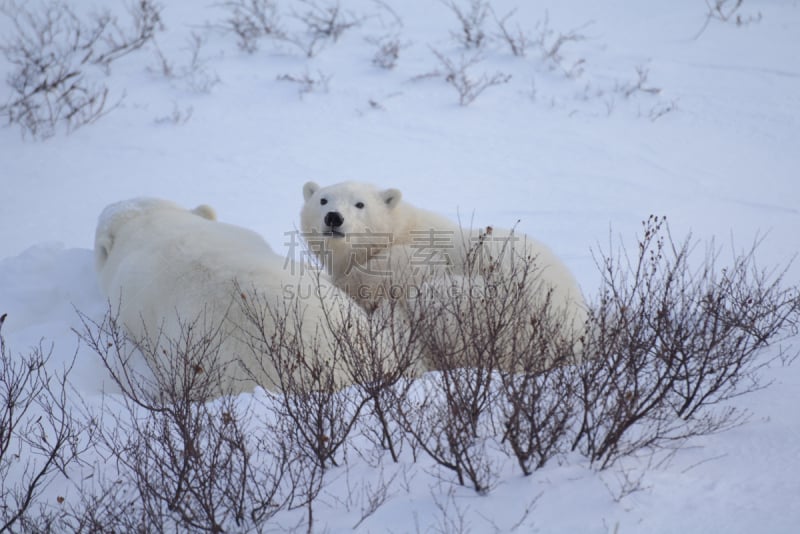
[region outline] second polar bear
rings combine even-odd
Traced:
[[[400,190],[392,188],[382,190],[372,185],[358,182],[346,182],[324,187],[309,181],[303,188],[304,204],[301,211],[301,229],[310,249],[327,269],[335,284],[369,310],[377,309],[386,298],[406,299],[425,292],[423,287],[451,285],[480,289],[483,279],[491,284],[505,276],[529,266],[526,295],[535,305],[547,299],[548,309],[557,313],[567,335],[580,332],[586,317],[586,306],[578,284],[566,265],[545,245],[522,234],[490,227],[467,229],[444,217],[404,202]],[[478,281],[463,282],[465,278]]]
[[[190,211],[162,199],[137,198],[108,206],[100,216],[95,238],[95,261],[101,287],[131,338],[141,346],[157,383],[177,377],[179,386],[194,381],[193,370],[184,370],[186,355],[192,356],[191,364],[217,383],[210,384],[213,395],[251,390],[256,384],[276,391],[291,373],[297,374],[295,383],[302,382],[303,365],[295,353],[324,362],[333,360],[334,336],[329,335],[331,323],[337,327],[365,320],[367,315],[329,282],[284,269],[284,259],[276,254],[258,234],[246,229],[216,221],[213,210],[205,206]],[[286,368],[276,368],[274,359],[265,352],[293,351]],[[334,384],[339,387],[349,382],[346,373],[335,364],[330,364]],[[331,305],[327,313],[316,294],[320,294]],[[315,285],[315,292],[299,290],[301,284]]]

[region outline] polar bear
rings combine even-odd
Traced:
[[[330,325],[340,328],[366,321],[366,314],[330,282],[307,271],[284,269],[284,259],[276,254],[257,233],[217,221],[213,209],[203,205],[191,211],[162,199],[138,198],[110,205],[100,215],[95,240],[95,260],[100,286],[133,341],[141,347],[158,388],[177,374],[180,386],[195,382],[204,384],[212,396],[251,390],[256,384],[275,391],[290,383],[316,387],[303,372],[310,365],[330,371],[331,383],[336,389],[350,382],[339,361]],[[184,358],[175,358],[182,352],[194,354],[188,373]],[[307,359],[298,363],[298,353]]]
[[[349,181],[321,188],[316,182],[307,182],[303,188],[304,204],[301,211],[301,229],[310,249],[331,276],[334,283],[370,311],[380,308],[389,299],[407,300],[417,296],[416,304],[444,316],[447,309],[453,314],[464,312],[471,298],[483,298],[482,293],[508,285],[508,280],[526,285],[519,294],[531,303],[528,307],[516,306],[520,310],[546,309],[558,321],[565,336],[579,336],[586,317],[586,305],[577,282],[565,264],[545,245],[521,233],[490,227],[470,229],[439,215],[404,202],[400,190],[392,188],[381,190],[370,184]],[[442,295],[455,297],[449,303]]]
[[[432,269],[445,263],[450,264],[455,256],[449,253],[462,238],[459,226],[432,212],[416,208],[402,201],[402,193],[396,189],[379,190],[370,184],[355,182],[346,182],[323,188],[311,181],[303,186],[304,204],[301,213],[301,232],[310,249],[317,257],[337,286],[344,289],[355,299],[369,309],[381,299],[384,276],[391,272],[396,278],[406,265],[419,259]],[[436,247],[427,246],[429,241],[435,242]]]

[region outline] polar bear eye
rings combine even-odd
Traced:
[[[319,200],[321,205],[326,205],[328,201],[327,199],[323,198]]]
[[[365,205],[363,202],[357,202],[355,205],[355,207],[359,209],[363,209]]]

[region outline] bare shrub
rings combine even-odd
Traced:
[[[470,485],[479,494],[487,494],[497,482],[498,468],[490,453],[490,448],[493,438],[489,409],[496,396],[492,387],[492,374],[490,370],[462,367],[432,374],[416,382],[415,386],[396,408],[397,418],[418,447],[440,467],[455,474],[458,485]]]
[[[315,0],[298,0],[305,8],[302,12],[293,11],[291,16],[302,24],[302,31],[295,31],[285,28],[277,3],[273,0],[228,0],[217,5],[228,11],[229,15],[222,26],[223,31],[234,33],[237,37],[239,48],[248,53],[255,53],[258,49],[260,39],[268,38],[280,43],[286,43],[298,49],[308,58],[316,56],[326,43],[331,41],[336,42],[344,32],[361,24],[361,18],[343,11],[338,1],[320,3]]]
[[[38,532],[145,532],[153,526],[148,524],[139,507],[139,501],[135,489],[128,480],[114,478],[110,479],[97,465],[95,472],[88,475],[86,480],[82,480],[78,485],[77,499],[67,498],[60,502],[61,512],[54,523],[45,528],[38,530]]]
[[[663,339],[673,339],[670,355],[676,359],[678,367],[672,389],[677,402],[671,405],[678,416],[686,420],[694,419],[699,412],[745,393],[765,387],[757,373],[772,360],[762,357],[763,349],[786,340],[790,336],[797,333],[797,327],[800,322],[800,292],[797,287],[787,288],[783,285],[783,272],[759,269],[755,257],[756,245],[733,258],[732,264],[717,271],[718,250],[708,250],[708,261],[687,285],[693,298],[676,300],[677,307],[672,307],[674,319],[662,335]],[[791,359],[794,353],[784,352],[772,358]],[[679,250],[688,249],[688,241]]]
[[[49,0],[35,5],[22,7],[11,1],[0,7],[0,12],[12,20],[15,32],[5,39],[0,50],[15,69],[9,76],[7,82],[13,92],[10,101],[0,107],[0,115],[4,115],[10,124],[18,124],[24,135],[28,134],[35,138],[45,138],[53,135],[58,124],[63,123],[69,131],[93,122],[105,113],[108,90],[103,84],[93,83],[87,69],[91,66],[98,66],[108,72],[111,63],[145,45],[160,27],[160,7],[150,0],[140,0],[129,8],[131,17],[130,28],[121,26],[116,18],[106,11],[92,17],[88,22],[82,19],[63,0]]]
[[[386,36],[378,38],[368,38],[366,41],[377,48],[373,56],[372,64],[380,68],[390,70],[395,67],[399,58],[400,50],[405,46],[397,36]]]
[[[231,530],[256,531],[294,499],[296,481],[291,475],[298,459],[289,434],[275,434],[272,427],[254,417],[250,407],[228,395],[219,398],[221,378],[227,370],[215,364],[220,348],[220,340],[215,327],[198,321],[181,322],[179,339],[129,340],[111,309],[99,323],[83,316],[82,340],[99,356],[123,395],[108,400],[100,414],[94,416],[100,430],[100,450],[116,462],[118,482],[104,487],[102,495],[89,498],[70,514],[69,524],[90,524],[114,521],[113,516],[124,508],[128,524],[138,531],[182,530],[220,532]],[[137,371],[137,352],[143,353],[150,372]]]
[[[645,462],[641,462],[641,459],[636,459],[632,462],[626,462],[627,458],[617,462],[614,468],[604,471],[600,478],[614,502],[619,503],[625,498],[635,493],[649,489],[649,486],[644,483],[644,478],[648,471],[654,467],[654,456],[648,456]],[[634,464],[633,466],[625,465],[629,463]]]
[[[323,491],[320,498],[327,501],[339,510],[349,513],[357,514],[358,520],[349,528],[354,531],[367,521],[385,504],[389,501],[394,494],[394,483],[401,475],[406,476],[409,470],[409,465],[394,466],[389,474],[384,466],[376,464],[371,466],[370,472],[354,473],[351,469],[339,475],[339,482],[345,486],[327,491]]]
[[[284,41],[296,48],[307,58],[313,58],[324,48],[328,41],[321,36],[317,34],[305,32],[294,32],[296,33],[289,34]]]
[[[743,26],[761,21],[762,16],[759,11],[754,15],[744,15],[739,11],[745,0],[705,0],[707,8],[706,18],[701,28],[693,38],[697,40],[705,31],[712,20],[717,20],[726,23],[733,22],[738,26]]]
[[[432,526],[430,530],[443,534],[466,534],[471,531],[470,526],[467,520],[467,508],[458,504],[455,497],[455,489],[452,487],[448,487],[444,496],[437,493],[436,488],[431,488],[431,498],[438,512],[436,520],[436,524]]]
[[[329,331],[361,328],[366,313],[348,299],[336,300],[336,292],[323,293],[319,279],[298,278],[298,286],[283,286],[280,295],[270,295],[234,284],[234,301],[224,317],[209,323],[202,314],[193,321],[179,319],[176,340],[156,333],[130,343],[113,313],[94,323],[84,316],[83,339],[99,356],[123,394],[122,408],[105,412],[109,430],[103,434],[103,447],[122,465],[126,491],[132,491],[143,504],[136,511],[149,531],[162,531],[164,526],[213,531],[231,530],[246,531],[281,510],[305,509],[309,531],[314,523],[314,502],[322,489],[326,471],[344,462],[346,445],[366,400],[357,389],[343,389],[352,379],[343,365],[348,357],[357,371],[367,374],[356,362],[373,341],[363,329],[350,347]],[[256,396],[260,415],[255,416],[227,393],[238,390],[230,378],[253,381],[278,393]],[[147,365],[145,370],[137,369],[137,354]],[[316,304],[322,304],[325,317],[320,320]],[[236,359],[225,351],[242,350]],[[207,480],[199,487],[204,472]],[[304,280],[310,287],[298,287]]]
[[[649,95],[657,95],[661,92],[660,88],[655,87],[648,85],[649,69],[641,65],[635,68],[637,76],[636,80],[633,82],[620,85],[617,87],[617,91],[624,95],[625,98],[629,98],[636,93],[643,93]]]
[[[341,389],[350,381],[346,362],[370,347],[369,343],[361,344],[361,339],[337,337],[336,331],[362,328],[363,311],[348,299],[326,302],[318,290],[306,298],[320,299],[325,317],[310,337],[304,330],[305,308],[301,289],[289,300],[274,302],[252,291],[244,291],[239,304],[248,323],[246,344],[262,367],[255,375],[265,374],[265,369],[275,370],[277,394],[275,400],[266,406],[271,434],[282,436],[292,444],[292,453],[297,460],[290,471],[292,498],[288,504],[289,509],[306,507],[308,532],[314,531],[314,502],[322,489],[326,470],[343,462],[344,451],[366,401],[355,389]],[[317,289],[321,287],[317,278],[309,282]],[[343,343],[346,339],[352,340],[351,346]]]
[[[180,109],[176,103],[173,103],[173,108],[170,114],[157,117],[154,121],[157,124],[166,124],[181,125],[186,123],[190,120],[193,113],[193,107],[190,106],[184,109]]]
[[[140,339],[130,339],[118,317],[118,311],[110,307],[100,322],[80,313],[83,329],[78,332],[80,339],[99,356],[114,383],[118,385],[124,395],[145,409],[157,411],[180,402],[203,402],[230,392],[223,388],[223,377],[228,370],[217,362],[224,339],[221,334],[221,322],[207,322],[204,313],[192,319],[179,318],[178,335],[173,338],[158,332],[148,332]]]
[[[482,242],[477,242],[466,254],[464,276],[450,275],[431,280],[419,288],[419,297],[411,302],[410,314],[412,322],[420,323],[427,367],[438,371],[420,383],[398,405],[398,418],[420,448],[439,465],[454,472],[460,485],[470,484],[477,493],[487,493],[496,481],[497,471],[488,448],[494,439],[492,408],[500,399],[497,374],[508,362],[508,353],[516,348],[508,345],[513,322],[516,293],[506,291],[506,287],[497,288],[494,284],[509,282],[509,286],[520,287],[508,281],[496,258],[488,258],[489,264],[483,263]]]
[[[459,105],[467,106],[474,102],[484,91],[490,87],[504,84],[510,81],[511,75],[498,72],[490,76],[485,73],[476,78],[467,71],[483,59],[479,54],[468,58],[462,56],[458,62],[452,60],[439,51],[431,49],[443,68],[443,72],[436,71],[430,75],[442,76],[446,82],[456,90],[459,96]]]
[[[104,422],[104,446],[108,454],[116,459],[124,477],[130,484],[129,491],[138,497],[136,513],[149,532],[167,527],[215,532],[261,524],[283,508],[289,496],[279,494],[291,460],[289,448],[259,450],[252,433],[256,430],[249,425],[250,414],[237,406],[233,398],[225,397],[222,401],[212,404],[190,400],[169,409],[157,409],[149,405],[144,411],[136,408],[134,399],[125,399],[117,409],[123,416],[104,414],[113,418]]]
[[[132,28],[123,27],[119,25],[117,19],[106,12],[95,17],[97,31],[100,33],[104,48],[95,50],[85,50],[92,55],[91,61],[108,69],[112,62],[140,48],[152,40],[156,32],[162,27],[161,18],[161,6],[150,0],[137,0],[128,9],[131,19]]]
[[[570,447],[586,455],[597,469],[619,467],[617,499],[642,488],[641,470],[629,470],[624,460],[643,451],[672,450],[694,436],[723,430],[741,422],[745,414],[724,404],[731,399],[765,386],[759,376],[763,367],[778,358],[790,361],[797,352],[764,355],[762,350],[797,334],[800,323],[800,294],[797,287],[784,288],[783,271],[758,269],[753,245],[722,269],[713,244],[695,266],[697,247],[692,240],[674,241],[663,219],[650,218],[634,252],[615,247],[595,258],[604,282],[584,328],[574,333],[562,327],[572,319],[553,302],[552,293],[540,284],[537,258],[519,253],[508,237],[496,248],[488,231],[480,233],[467,253],[464,274],[423,277],[413,299],[385,299],[368,315],[350,301],[314,291],[275,301],[246,288],[235,288],[244,323],[233,332],[255,357],[251,377],[272,376],[274,393],[257,391],[252,397],[226,395],[220,386],[228,369],[219,366],[219,325],[196,318],[182,321],[176,339],[129,340],[112,309],[98,322],[83,315],[82,341],[99,357],[122,394],[107,396],[77,424],[66,403],[66,376],[47,374],[48,353],[40,347],[27,357],[11,359],[0,336],[0,473],[3,477],[1,517],[8,530],[119,532],[203,531],[262,532],[273,528],[277,513],[296,509],[305,513],[297,527],[315,531],[315,503],[329,498],[358,513],[357,528],[390,499],[398,474],[360,485],[360,495],[334,496],[324,490],[333,468],[347,464],[350,448],[357,431],[375,448],[398,462],[405,447],[432,460],[439,477],[487,494],[497,483],[502,467],[495,451],[503,450],[527,476]],[[79,491],[54,509],[36,500],[50,480],[77,464],[90,443],[103,461],[76,485]],[[452,486],[434,496],[442,531],[465,531],[469,526]],[[324,318],[310,335],[304,298],[320,299]],[[34,452],[18,474],[15,450],[23,446]],[[421,359],[436,371],[417,379]],[[535,497],[518,523],[526,521]]]
[[[361,23],[359,18],[351,14],[344,13],[338,0],[333,2],[327,1],[321,4],[314,0],[297,0],[306,6],[306,11],[302,13],[296,13],[295,16],[304,23],[308,32],[314,37],[328,39],[336,42],[345,31],[357,26]]]
[[[479,414],[488,408],[495,438],[518,463],[526,476],[568,448],[568,438],[575,412],[572,402],[574,379],[573,365],[580,359],[578,337],[582,325],[574,323],[574,318],[552,299],[552,289],[544,284],[538,259],[527,251],[523,238],[513,235],[496,237],[488,230],[481,233],[467,253],[465,269],[467,276],[451,278],[446,292],[434,293],[433,302],[425,302],[419,313],[423,318],[425,347],[432,368],[440,370],[446,391],[455,391],[455,396],[445,392],[447,403],[455,403],[451,410],[458,414]],[[474,432],[477,427],[473,418],[465,426]],[[523,240],[522,248],[514,242]],[[465,376],[463,367],[470,370]]]
[[[419,321],[409,320],[399,300],[389,300],[379,309],[369,315],[366,324],[343,330],[332,328],[333,335],[343,348],[343,364],[367,411],[367,415],[362,417],[361,431],[377,449],[389,451],[393,461],[398,462],[405,437],[393,415],[395,406],[404,402],[413,383],[412,379],[421,367],[422,351],[420,339],[425,325]]]
[[[91,427],[74,415],[68,399],[68,377],[74,364],[74,358],[60,374],[49,370],[53,347],[34,346],[27,354],[11,355],[1,332],[6,313],[0,317],[0,480],[0,532],[12,531],[27,532],[45,530],[57,520],[58,511],[40,500],[41,493],[60,475],[66,479],[71,468],[82,464],[82,457],[92,443],[93,436]]]
[[[453,38],[466,48],[474,48],[478,49],[484,46],[487,38],[486,34],[483,28],[487,16],[491,8],[489,4],[484,0],[469,0],[469,6],[466,8],[461,7],[455,0],[439,0],[452,11],[459,21],[460,27],[460,31],[451,33]]]
[[[276,80],[288,82],[298,85],[298,93],[301,98],[305,95],[314,92],[329,92],[329,84],[332,76],[319,71],[316,76],[307,71],[301,75],[287,74],[279,75]]]
[[[583,67],[585,60],[581,58],[570,64],[565,64],[565,60],[563,47],[569,43],[579,42],[585,40],[586,36],[579,31],[589,24],[576,29],[571,30],[566,33],[558,32],[550,27],[549,18],[547,11],[543,20],[537,24],[537,29],[538,35],[535,42],[540,50],[543,61],[550,63],[553,68],[558,68],[569,78],[578,78],[583,72]]]
[[[492,368],[461,366],[438,371],[426,380],[418,382],[417,389],[400,404],[399,413],[405,429],[424,452],[440,466],[456,474],[458,484],[471,486],[478,494],[487,494],[497,482],[498,467],[492,459],[490,450],[494,440],[490,410],[497,397]]]
[[[425,367],[436,371],[396,397],[393,416],[412,438],[412,452],[422,451],[443,468],[453,472],[459,484],[469,485],[480,493],[488,492],[497,480],[497,464],[489,452],[501,442],[509,443],[508,449],[528,473],[565,448],[571,415],[569,373],[547,372],[551,366],[566,366],[576,358],[573,340],[564,333],[564,326],[573,320],[552,302],[535,258],[528,256],[527,245],[520,247],[514,243],[524,239],[513,236],[493,236],[491,228],[472,236],[472,231],[461,237],[470,241],[461,274],[448,273],[447,266],[423,251],[418,255],[403,255],[403,248],[366,266],[371,276],[355,276],[357,289],[368,288],[364,294],[349,287],[350,294],[378,296],[379,303],[366,299],[376,315],[388,309],[400,315],[403,329],[419,343]],[[365,377],[378,388],[382,382]],[[399,346],[409,347],[407,338]]]
[[[334,2],[327,0],[320,4],[317,0],[298,0],[306,9],[301,12],[293,11],[292,17],[302,23],[303,29],[299,31],[288,32],[280,34],[276,34],[276,38],[297,48],[308,58],[314,57],[330,42],[335,42],[349,29],[359,26],[362,22],[361,18],[351,13],[344,12],[338,0]]]
[[[622,95],[624,98],[629,99],[636,95],[656,96],[660,94],[662,89],[649,83],[649,69],[643,65],[635,66],[636,75],[636,79],[632,81],[623,83],[617,82],[613,91]],[[677,102],[658,100],[650,109],[645,112],[640,110],[639,115],[645,116],[652,121],[656,121],[663,116],[677,109]],[[613,95],[605,102],[607,103],[609,115],[613,106]]]
[[[98,354],[123,395],[100,414],[104,455],[116,459],[120,483],[103,489],[116,495],[106,501],[91,498],[69,514],[70,525],[105,520],[106,511],[125,506],[132,523],[141,531],[168,530],[262,532],[269,519],[282,510],[306,509],[309,532],[314,528],[313,504],[322,489],[326,470],[342,462],[342,451],[364,403],[355,391],[339,391],[348,380],[341,370],[342,351],[320,323],[316,331],[304,327],[306,305],[302,297],[272,300],[254,290],[244,290],[237,285],[234,314],[245,322],[229,334],[253,354],[249,364],[241,363],[245,378],[274,380],[263,385],[280,393],[259,395],[249,402],[230,396],[221,386],[232,370],[219,365],[221,350],[231,350],[219,334],[220,324],[203,322],[203,315],[193,321],[181,320],[178,339],[151,336],[141,340],[128,340],[112,309],[100,322],[83,316],[82,340]],[[346,305],[331,308],[329,321],[343,327],[364,317],[361,309]],[[143,372],[136,360],[140,353],[148,366]],[[255,416],[252,401],[260,408]]]
[[[529,35],[518,26],[514,30],[508,27],[508,20],[517,13],[515,8],[500,19],[492,9],[492,13],[499,30],[497,37],[506,43],[514,56],[519,57],[524,57],[528,49],[534,44]]]
[[[339,394],[335,394],[349,382],[344,371],[345,350],[332,332],[318,324],[311,336],[304,332],[305,310],[303,299],[299,292],[293,299],[277,303],[264,296],[251,291],[243,291],[240,305],[245,318],[253,328],[248,330],[246,343],[262,369],[254,370],[256,375],[275,373],[275,389],[281,392],[276,416],[287,421],[285,431],[294,436],[296,443],[306,451],[309,457],[322,471],[337,464],[337,454],[344,445],[356,421],[362,405],[361,401],[347,390]],[[345,329],[355,325],[361,318],[362,310],[350,302],[330,303],[321,300],[329,322]],[[311,294],[312,299],[323,298]]]
[[[188,40],[186,49],[189,53],[189,60],[186,64],[175,66],[163,53],[154,40],[156,54],[158,61],[158,66],[149,70],[166,78],[184,81],[189,90],[196,93],[207,93],[220,82],[219,76],[214,71],[209,71],[207,62],[201,55],[201,50],[208,40],[205,36],[196,32],[192,32]]]
[[[650,120],[654,122],[665,115],[679,109],[678,102],[677,100],[670,100],[672,101],[658,103],[655,105],[648,111],[647,116]]]
[[[537,325],[528,336],[521,340],[520,345],[529,345],[522,348],[518,372],[503,373],[500,386],[501,396],[496,416],[498,426],[502,432],[501,443],[506,444],[511,456],[515,458],[524,475],[531,475],[534,470],[544,467],[549,460],[568,450],[570,444],[569,439],[577,413],[573,399],[575,392],[574,345],[551,325]],[[554,320],[547,315],[538,315],[532,320],[544,323]],[[542,360],[554,362],[550,368],[542,365]]]
[[[390,491],[394,481],[399,473],[395,473],[387,480],[381,468],[379,479],[375,484],[371,484],[367,481],[361,484],[361,498],[360,515],[359,520],[351,527],[355,530],[385,504],[391,496]]]
[[[754,255],[756,247],[735,257],[732,266],[717,271],[718,252],[711,247],[699,269],[689,266],[693,241],[674,242],[662,219],[652,217],[646,222],[636,255],[630,258],[624,249],[601,255],[597,262],[604,279],[598,303],[592,307],[584,343],[586,358],[579,367],[580,381],[577,392],[582,420],[572,445],[602,469],[613,465],[619,458],[644,450],[656,450],[680,446],[686,438],[724,430],[740,423],[746,415],[735,407],[717,406],[732,398],[764,387],[758,372],[776,358],[762,356],[763,349],[795,333],[800,319],[800,302],[797,288],[784,289],[782,272],[758,270]]]
[[[226,9],[229,14],[223,25],[223,29],[233,32],[237,36],[239,49],[252,54],[258,50],[258,42],[261,38],[270,37],[285,39],[287,35],[282,28],[280,15],[279,14],[275,0],[228,0],[217,5]]]

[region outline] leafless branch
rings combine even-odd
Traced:
[[[10,124],[18,124],[24,133],[36,138],[46,138],[53,135],[58,124],[64,123],[69,131],[93,122],[107,112],[106,105],[109,90],[102,84],[91,83],[87,68],[95,64],[107,72],[112,62],[138,49],[151,40],[160,26],[160,7],[149,0],[140,0],[129,9],[132,28],[121,26],[116,18],[106,11],[94,16],[89,22],[83,21],[63,0],[49,0],[34,6],[19,7],[15,2],[6,3],[0,11],[13,22],[14,32],[0,47],[0,51],[15,68],[7,80],[14,94],[9,103],[0,106],[0,115],[4,115]]]
[[[434,75],[439,75],[458,92],[460,106],[467,106],[474,102],[484,91],[490,87],[504,84],[510,81],[511,75],[496,73],[490,76],[485,73],[481,74],[479,78],[474,78],[467,70],[481,61],[482,57],[478,54],[469,58],[461,57],[459,62],[456,62],[435,49],[431,49],[444,69],[442,73],[438,72]]]
[[[513,30],[508,27],[508,20],[516,14],[516,9],[511,11],[501,18],[497,16],[492,8],[491,12],[500,31],[498,37],[507,43],[513,55],[517,57],[524,57],[532,44],[534,44],[529,35],[522,30],[519,26]]]
[[[450,34],[466,48],[473,48],[478,49],[484,46],[487,37],[483,27],[487,16],[490,10],[490,5],[484,0],[469,0],[469,4],[468,8],[463,8],[454,0],[439,0],[452,11],[457,18],[461,27],[459,32]]]
[[[698,39],[705,31],[712,20],[718,20],[726,23],[733,20],[737,26],[742,26],[761,21],[762,16],[760,12],[753,15],[742,15],[739,11],[743,4],[744,0],[705,0],[707,8],[706,18],[702,26],[695,35],[693,39]]]
[[[46,348],[40,343],[27,353],[14,356],[10,354],[1,331],[6,314],[0,317],[0,478],[4,482],[0,486],[0,532],[12,531],[32,531],[55,521],[58,515],[39,501],[42,493],[59,475],[67,479],[69,469],[82,463],[82,457],[92,444],[93,428],[73,413],[69,398],[68,378],[75,362],[74,356],[61,373],[53,373],[50,369],[53,347]]]
[[[618,459],[643,449],[662,450],[677,447],[690,437],[724,430],[741,423],[747,414],[733,407],[715,408],[734,397],[763,388],[759,370],[779,356],[765,357],[762,350],[797,331],[799,305],[796,287],[783,287],[783,272],[757,270],[754,248],[735,257],[732,267],[717,269],[718,252],[711,246],[699,268],[689,267],[694,245],[690,239],[674,242],[662,218],[652,217],[644,223],[644,233],[635,256],[617,252],[602,255],[596,260],[605,280],[598,304],[592,307],[583,350],[589,357],[580,365],[580,383],[577,394],[583,419],[573,444],[601,468],[609,467]]]

